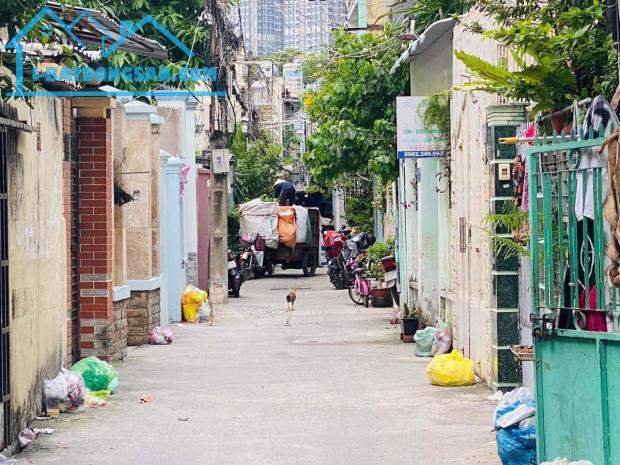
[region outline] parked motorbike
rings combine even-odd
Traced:
[[[398,277],[398,270],[396,261],[394,256],[387,256],[381,258],[381,266],[384,272],[384,279],[387,285],[387,287],[391,289],[392,298],[395,304],[399,305]]]
[[[239,259],[241,271],[243,281],[250,279],[251,277],[260,278],[266,274],[273,275],[273,266],[270,267],[267,261],[267,257],[265,250],[264,240],[259,235],[253,242],[246,242],[244,251]]]
[[[345,289],[349,287],[353,284],[355,276],[353,272],[357,267],[355,260],[360,251],[365,250],[375,242],[374,235],[366,233],[361,233],[347,240],[341,249],[339,254],[328,262],[328,273],[330,281],[337,289]]]
[[[366,269],[362,267],[356,267],[352,272],[354,276],[354,282],[349,288],[349,296],[354,303],[358,305],[364,304],[365,308],[369,306],[369,301],[371,293],[370,289],[370,285],[368,281],[364,276]],[[350,265],[358,265],[357,260],[356,263]]]
[[[238,298],[240,294],[240,290],[242,282],[242,277],[240,269],[238,265],[236,256],[232,250],[228,250],[227,253],[228,282],[228,289],[229,293],[234,297]]]

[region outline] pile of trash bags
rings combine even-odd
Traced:
[[[108,390],[111,392],[115,392],[118,386],[118,374],[115,368],[108,363],[94,356],[90,356],[79,361],[72,367],[71,371],[78,374],[83,378],[86,388],[92,391],[97,391]]]
[[[503,465],[537,465],[536,448],[536,435],[535,402],[532,392],[529,388],[521,387],[503,395],[494,412],[494,426],[496,431],[498,454]]]
[[[277,211],[278,207],[277,203],[273,202],[264,202],[258,198],[243,204],[239,205],[240,217],[240,222],[239,233],[244,241],[254,242],[257,234],[261,236],[265,241],[266,246],[270,248],[277,248],[279,240]]]
[[[265,241],[265,245],[270,248],[277,248],[279,243],[294,249],[296,244],[312,242],[313,236],[311,223],[307,208],[300,206],[279,206],[274,202],[265,202],[258,198],[239,205],[240,217],[239,234],[243,241],[253,242],[259,234]]]
[[[441,386],[461,386],[472,385],[476,383],[473,367],[473,362],[469,359],[463,357],[461,353],[455,350],[448,354],[443,354],[435,355],[433,359],[427,367],[427,376],[431,384]]]
[[[447,354],[451,352],[452,346],[452,337],[448,325],[440,319],[435,322],[435,327],[431,326],[416,331],[414,338],[415,343],[416,343],[415,354],[421,357],[432,357],[436,355]]]
[[[62,371],[53,379],[44,379],[44,392],[48,416],[53,417],[57,416],[61,413],[73,413],[82,411],[87,390],[83,379],[80,375],[62,368]]]
[[[415,332],[414,339],[416,344],[415,351],[416,356],[423,357],[433,357],[427,367],[427,376],[431,384],[441,386],[465,386],[475,384],[476,380],[473,368],[473,363],[470,359],[466,358],[458,351],[451,351],[452,347],[452,337],[448,325],[440,319],[437,319],[434,327],[430,326]]]
[[[207,304],[208,296],[207,292],[192,285],[187,285],[184,289],[181,296],[182,314],[183,321],[194,323],[206,318],[208,310]]]
[[[78,413],[83,412],[85,407],[91,407],[105,405],[106,401],[118,386],[118,374],[112,365],[96,357],[92,356],[83,359],[74,365],[71,370],[63,369],[54,379],[45,379],[43,385],[47,413],[48,417],[55,417],[62,413]]]

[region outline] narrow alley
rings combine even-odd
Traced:
[[[401,344],[397,329],[388,324],[391,309],[354,307],[345,291],[335,291],[322,271],[312,278],[301,278],[298,271],[278,272],[273,277],[245,282],[240,298],[216,309],[215,324],[172,325],[177,340],[170,346],[143,346],[130,350],[125,361],[118,364],[120,388],[106,407],[89,409],[83,414],[36,422],[35,427],[57,429],[52,435],[42,435],[18,457],[18,464],[129,465],[200,464],[223,465],[389,465],[412,464],[428,465],[467,464],[497,465],[498,461],[491,419],[494,403],[487,400],[490,391],[481,383],[469,388],[442,388],[430,385],[424,372],[429,359],[416,359],[412,344]],[[291,287],[298,288],[298,301],[289,327],[285,326],[286,295]],[[141,404],[141,397],[151,401]]]

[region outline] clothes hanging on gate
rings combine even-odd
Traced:
[[[589,306],[586,300],[586,293],[582,290],[579,297],[579,306],[582,310],[586,318],[585,326],[585,330],[596,332],[607,332],[607,323],[606,314],[604,311],[590,310],[586,310],[589,308],[597,308],[597,286],[593,285],[590,289],[589,294]],[[580,327],[583,327],[583,320],[578,315],[578,323]]]
[[[520,157],[522,161],[523,167],[522,179],[519,181],[519,185],[514,186],[516,191],[520,191],[520,195],[517,202],[517,206],[523,211],[525,212],[529,211],[529,185],[528,174],[529,176],[528,157],[527,152],[532,143],[529,143],[528,146],[519,145],[517,149],[519,152],[518,157]],[[527,138],[532,138],[536,136],[536,124],[530,124],[525,131],[524,136]],[[514,167],[513,169],[513,176],[514,174]]]
[[[573,311],[572,292],[577,292],[577,307],[583,311],[586,318],[585,330],[603,332],[607,331],[606,315],[605,311],[588,310],[597,308],[596,289],[596,269],[594,259],[594,221],[586,216],[583,220],[577,222],[577,244],[578,250],[577,257],[577,283],[572,283],[572,271],[569,262],[566,266],[563,284],[563,308],[561,308],[558,323],[558,329],[576,329],[573,317]],[[587,285],[589,289],[589,303],[586,298],[586,271],[587,273]],[[587,254],[588,270],[585,269],[586,259],[585,247],[587,243]],[[584,241],[584,220],[587,235]],[[582,321],[578,317],[578,323],[582,326]]]
[[[593,168],[606,168],[608,160],[608,150],[600,151],[593,147],[581,150],[581,157],[576,175],[575,204],[575,213],[578,221],[585,217],[594,219],[594,197]],[[582,128],[585,139],[589,139],[590,129],[594,138],[608,136],[620,126],[617,116],[605,98],[600,96],[595,98],[587,111]],[[608,190],[608,176],[606,170],[602,170],[602,199],[606,199]]]

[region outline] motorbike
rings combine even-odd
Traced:
[[[228,283],[228,289],[229,293],[234,297],[238,298],[240,294],[240,290],[242,282],[242,277],[240,269],[237,262],[237,259],[233,251],[229,249],[227,252]]]
[[[268,265],[265,251],[264,242],[258,235],[254,242],[247,242],[239,260],[243,282],[251,278],[251,277],[260,278],[266,274],[273,275],[273,268]]]
[[[398,273],[397,264],[394,256],[389,256],[381,257],[381,266],[384,272],[384,279],[387,285],[387,287],[391,289],[392,298],[395,304],[399,305],[398,277]]]
[[[349,296],[356,305],[360,305],[363,303],[365,307],[368,307],[371,293],[370,289],[370,285],[368,281],[364,276],[366,269],[358,266],[351,272],[354,276],[354,282],[349,288]],[[359,265],[356,260],[356,263],[352,263],[351,266]]]
[[[349,287],[353,284],[355,275],[352,272],[357,268],[355,260],[360,251],[365,250],[375,242],[374,235],[366,233],[361,233],[345,241],[344,245],[337,256],[330,259],[328,263],[328,273],[330,281],[337,289],[345,289]]]

